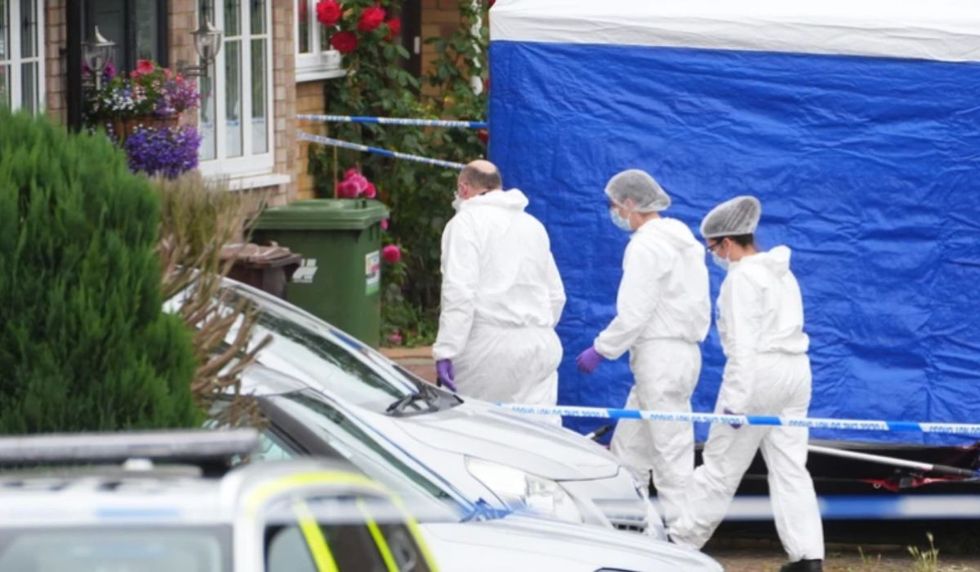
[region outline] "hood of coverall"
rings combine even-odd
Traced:
[[[696,248],[700,250],[702,247],[688,227],[682,222],[676,219],[663,217],[665,218],[656,218],[648,221],[639,227],[635,232],[633,236],[634,238],[647,233],[653,234],[665,241],[671,246],[678,250],[683,250],[687,248]]]
[[[791,251],[787,246],[777,246],[766,252],[761,252],[757,254],[743,258],[740,262],[748,264],[756,264],[763,265],[778,277],[782,277],[788,272],[790,267]]]
[[[468,210],[473,208],[482,207],[495,207],[509,210],[522,211],[528,206],[529,202],[525,194],[518,189],[512,189],[505,191],[492,191],[469,199],[461,202],[459,206],[460,211]]]

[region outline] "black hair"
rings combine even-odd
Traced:
[[[744,248],[746,247],[755,246],[754,234],[750,233],[749,234],[733,235],[718,237],[715,239],[719,242],[727,238]]]

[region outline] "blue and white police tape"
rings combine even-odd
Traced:
[[[464,168],[465,164],[428,158],[355,143],[307,133],[302,131],[297,134],[299,140],[330,146],[375,154],[383,156],[460,170]]]
[[[450,128],[483,129],[488,128],[488,123],[483,121],[453,120],[404,118],[391,118],[371,116],[318,115],[314,114],[301,114],[296,117],[300,120],[318,122],[333,122],[388,125],[434,127]]]
[[[817,497],[822,519],[827,520],[973,520],[980,518],[980,495],[946,495],[926,494],[920,495],[826,495]],[[735,496],[724,518],[728,521],[756,521],[773,520],[772,502],[769,496]],[[657,498],[650,497],[655,503]]]
[[[719,423],[733,425],[802,427],[814,429],[938,433],[974,436],[980,436],[980,424],[842,419],[782,417],[763,415],[747,415],[669,412],[613,408],[569,406],[540,406],[497,403],[501,407],[517,413],[525,414],[588,418],[644,420],[671,422]]]

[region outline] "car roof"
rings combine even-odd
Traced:
[[[0,528],[31,526],[104,526],[140,524],[173,525],[229,524],[242,515],[252,516],[280,499],[294,495],[306,497],[345,499],[353,497],[388,498],[384,489],[361,474],[345,461],[334,459],[302,459],[246,464],[230,470],[221,477],[202,476],[200,467],[193,465],[186,453],[187,447],[228,442],[227,454],[241,450],[242,437],[256,436],[255,431],[201,431],[196,433],[184,432],[137,433],[133,450],[143,454],[121,464],[112,461],[123,456],[119,441],[126,433],[70,436],[63,435],[0,439],[0,451],[6,451],[4,472],[0,472]],[[10,468],[10,463],[16,461],[17,450],[23,450],[30,463],[57,461],[61,464]],[[31,451],[31,444],[47,444],[37,447],[41,453]],[[87,446],[78,443],[89,441]]]

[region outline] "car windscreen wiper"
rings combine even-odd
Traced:
[[[439,391],[427,383],[421,383],[418,387],[418,391],[401,397],[387,407],[386,412],[394,416],[401,416],[422,413],[428,411],[435,411],[456,406],[464,401],[454,394]],[[419,407],[419,402],[424,402],[428,409],[423,410]],[[415,411],[406,411],[409,406],[415,406]]]

